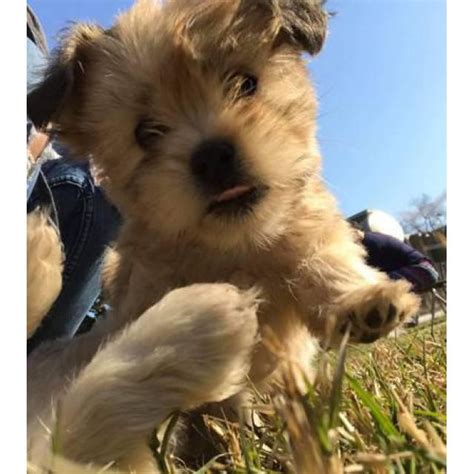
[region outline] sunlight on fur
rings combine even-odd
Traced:
[[[27,218],[27,330],[27,337],[32,335],[37,328],[59,294],[62,284],[62,264],[63,258],[61,244],[58,233],[49,220],[46,213],[38,210],[29,214]]]
[[[91,156],[111,200],[119,207],[125,222],[104,271],[112,313],[89,332],[68,342],[45,343],[28,359],[28,455],[32,465],[45,466],[52,447],[52,426],[60,442],[60,454],[71,461],[140,472],[159,472],[147,442],[153,429],[176,411],[190,412],[191,420],[213,412],[225,413],[226,419],[237,420],[249,398],[247,380],[260,391],[275,394],[287,387],[284,359],[296,361],[306,379],[313,380],[317,338],[322,345],[336,347],[350,326],[352,342],[371,342],[388,333],[417,310],[418,301],[405,282],[394,282],[364,263],[364,252],[320,178],[320,159],[316,138],[317,103],[301,53],[318,54],[326,34],[327,14],[316,0],[170,0],[162,6],[151,0],[140,0],[110,28],[79,24],[68,30],[42,84],[28,97],[30,116],[38,126],[52,121],[55,133],[79,156]],[[199,467],[214,454],[198,431],[183,423],[176,432],[172,443],[174,455],[191,467]],[[45,103],[52,87],[70,82],[55,110]],[[279,358],[268,347],[268,334],[279,343]]]

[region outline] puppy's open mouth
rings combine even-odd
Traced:
[[[213,197],[208,207],[208,213],[217,214],[239,214],[251,211],[254,206],[263,196],[267,188],[262,186],[237,185]]]

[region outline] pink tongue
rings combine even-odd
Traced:
[[[244,185],[240,185],[233,188],[227,190],[220,194],[215,197],[215,201],[218,202],[222,202],[230,200],[238,197],[245,194],[251,190],[253,188],[250,186]]]

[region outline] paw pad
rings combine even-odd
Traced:
[[[379,284],[368,286],[347,295],[341,303],[341,309],[336,316],[339,318],[338,327],[339,336],[343,336],[349,329],[351,342],[371,343],[388,334],[402,321],[417,311],[419,305],[418,298],[410,294],[405,286],[404,282],[397,282],[387,281]]]
[[[363,333],[358,340],[362,343],[371,343],[377,340],[380,336],[380,334],[378,333]]]
[[[397,311],[394,305],[390,303],[387,315],[387,323],[393,323],[395,319]]]
[[[367,315],[365,319],[365,322],[368,327],[372,329],[376,329],[380,327],[383,323],[383,319],[381,315],[378,310],[374,307]]]

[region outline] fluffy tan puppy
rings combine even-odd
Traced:
[[[92,156],[110,197],[124,215],[125,223],[106,271],[113,314],[92,332],[65,345],[60,342],[40,348],[29,361],[29,447],[31,459],[42,460],[52,441],[39,420],[57,431],[63,455],[75,461],[101,465],[113,461],[121,468],[150,473],[153,463],[145,444],[151,430],[175,410],[187,410],[241,393],[246,374],[262,389],[280,384],[281,359],[270,352],[264,340],[267,334],[278,339],[287,356],[309,373],[314,350],[313,336],[334,346],[348,329],[354,342],[371,342],[386,334],[417,310],[418,302],[406,282],[394,282],[364,263],[364,253],[321,180],[315,121],[317,105],[301,53],[317,54],[326,34],[327,17],[318,0],[171,0],[161,5],[151,0],[142,0],[119,18],[108,31],[94,25],[75,25],[67,35],[42,85],[29,97],[30,115],[38,125],[52,121],[60,138],[79,155]]]

